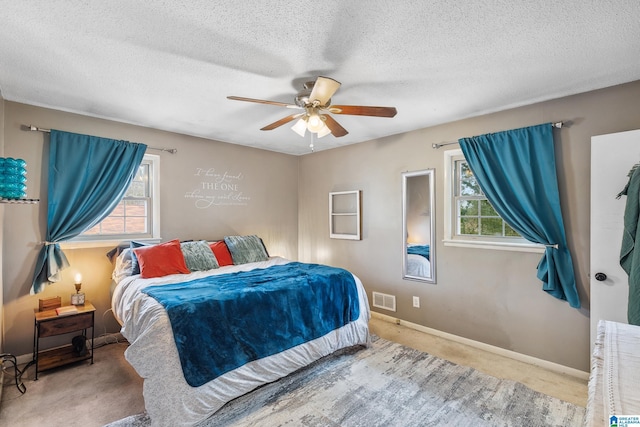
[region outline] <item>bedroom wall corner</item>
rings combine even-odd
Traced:
[[[637,102],[640,97],[640,81],[475,117],[384,138],[302,156],[300,163],[299,220],[299,256],[301,261],[326,263],[348,269],[360,277],[370,298],[373,291],[396,295],[397,313],[373,309],[406,321],[584,371],[589,371],[589,324],[590,164],[590,137],[594,135],[637,129],[640,125]],[[431,144],[456,141],[460,138],[559,120],[571,121],[567,126],[555,132],[559,187],[568,243],[572,254],[582,308],[576,309],[542,291],[536,272],[540,254],[444,246],[444,153],[458,145],[434,149]],[[437,285],[402,280],[401,172],[436,168],[436,221]],[[328,227],[328,192],[335,191],[362,189],[362,241],[330,239]],[[420,308],[412,307],[412,296],[420,296]]]
[[[46,231],[47,191],[48,134],[21,130],[21,125],[27,124],[79,133],[143,143],[151,147],[177,148],[177,154],[154,151],[149,153],[160,154],[161,237],[163,241],[174,239],[187,240],[195,239],[216,240],[228,235],[256,234],[263,239],[270,254],[297,259],[298,245],[297,228],[298,158],[294,156],[85,116],[12,102],[5,102],[5,154],[26,159],[28,174],[27,197],[40,199],[40,204],[16,206],[5,210],[4,245],[4,272],[5,350],[17,355],[31,355],[33,339],[33,313],[39,298],[61,296],[63,304],[69,304],[70,294],[74,292],[73,277],[75,271],[81,271],[83,278],[83,291],[96,308],[96,336],[119,331],[119,326],[110,312],[111,302],[110,290],[112,265],[105,255],[112,248],[64,249],[71,265],[69,269],[63,270],[61,282],[49,285],[40,295],[29,295],[35,261]],[[51,338],[47,346],[62,345]]]

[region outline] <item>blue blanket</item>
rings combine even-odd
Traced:
[[[428,261],[430,257],[430,246],[428,245],[416,245],[414,246],[408,246],[407,249],[407,253],[410,254],[414,254],[424,256]]]
[[[182,283],[149,286],[141,291],[156,299],[167,310],[186,381],[192,386],[196,387],[251,361],[273,355],[303,343],[320,337],[357,319],[360,313],[357,287],[352,274],[345,270],[321,265],[294,262],[262,269],[213,276]]]

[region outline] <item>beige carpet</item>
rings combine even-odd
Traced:
[[[93,366],[87,361],[61,368],[39,373],[38,380],[34,382],[35,372],[34,367],[29,367],[22,379],[27,389],[26,394],[20,394],[13,381],[11,370],[6,373],[0,409],[0,426],[23,427],[61,426],[70,427],[99,427],[118,419],[144,411],[144,404],[142,396],[142,380],[122,356],[128,344],[112,344],[96,349]]]
[[[264,386],[229,403],[200,426],[204,427],[307,426],[373,427],[438,426],[448,425],[483,427],[508,426],[547,427],[577,427],[583,424],[585,409],[535,391],[520,383],[487,375],[472,368],[460,366],[428,354],[374,336],[372,346],[368,348],[354,348],[329,356],[278,381]],[[111,427],[148,427],[152,421],[143,413],[108,425]],[[163,425],[160,419],[157,425]]]
[[[18,392],[9,375],[5,376],[5,383],[0,410],[0,426],[12,426],[31,427],[41,426],[98,427],[144,411],[144,404],[142,396],[142,381],[122,356],[127,344],[112,344],[96,350],[94,366],[83,362],[63,368],[40,373],[38,381],[33,382],[33,367],[29,368],[24,378],[27,391],[23,396]],[[587,381],[558,374],[530,365],[427,334],[373,318],[370,323],[372,331],[385,339],[392,340],[454,362],[460,365],[471,366],[478,370],[497,377],[513,379],[541,392],[584,407],[587,399]]]

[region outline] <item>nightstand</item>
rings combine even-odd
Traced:
[[[55,309],[35,312],[33,359],[31,363],[35,365],[35,380],[37,380],[39,372],[79,361],[88,360],[93,364],[93,357],[94,349],[93,345],[95,332],[94,321],[95,308],[89,301],[84,304],[76,306],[77,312],[72,314],[58,315]],[[91,346],[85,354],[80,355],[74,351],[73,345],[67,345],[47,350],[40,350],[40,341],[45,338],[80,331],[85,337],[87,328],[91,328]]]

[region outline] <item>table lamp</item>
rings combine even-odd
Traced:
[[[82,279],[82,275],[80,273],[76,273],[75,278],[75,286],[76,292],[75,294],[71,294],[71,304],[74,305],[84,305],[85,303],[85,294],[81,292],[80,293],[82,282],[81,284]]]

